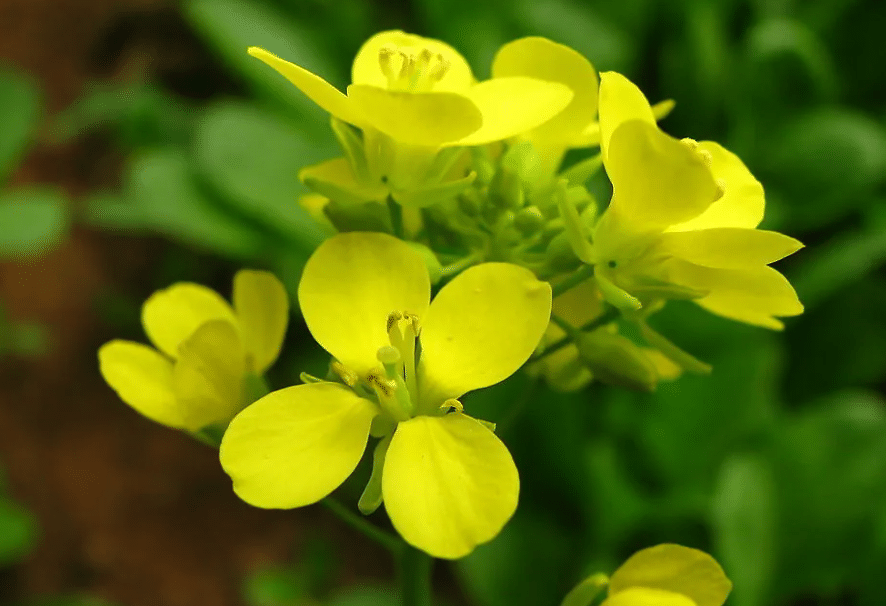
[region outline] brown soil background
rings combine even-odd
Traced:
[[[318,506],[289,512],[267,512],[251,508],[234,497],[214,451],[178,433],[148,422],[122,404],[97,375],[96,347],[113,336],[99,321],[94,310],[96,295],[109,288],[144,297],[148,288],[139,282],[164,244],[161,240],[118,236],[77,228],[64,246],[36,262],[0,264],[0,297],[11,319],[38,321],[48,326],[52,340],[49,354],[37,360],[0,358],[0,465],[5,469],[11,494],[38,517],[42,532],[38,547],[21,565],[0,572],[0,603],[24,603],[48,595],[88,594],[128,606],[232,606],[243,603],[239,596],[242,580],[250,571],[299,558],[307,542],[320,535],[333,541],[340,573],[336,585],[353,585],[392,577],[393,569],[386,554],[354,537],[340,522]],[[89,80],[150,77],[165,69],[193,68],[201,59],[199,45],[164,31],[164,23],[175,22],[175,7],[165,0],[0,0],[0,59],[34,74],[44,90],[47,119],[74,101]],[[121,160],[109,145],[88,137],[61,146],[38,142],[14,176],[13,185],[48,183],[59,185],[74,201],[90,189],[116,183]]]

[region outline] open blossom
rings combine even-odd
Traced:
[[[802,248],[797,240],[776,232],[756,229],[764,215],[764,190],[738,157],[714,142],[678,141],[657,128],[650,105],[639,89],[620,74],[603,73],[600,94],[601,147],[606,170],[613,186],[613,200],[593,230],[595,273],[599,286],[610,302],[624,309],[639,309],[659,300],[674,298],[692,299],[708,311],[739,321],[775,329],[783,327],[777,317],[797,315],[804,310],[788,280],[768,265]]]
[[[123,401],[148,418],[174,428],[195,431],[214,423],[227,423],[247,402],[245,388],[249,377],[263,374],[279,356],[288,320],[288,299],[283,285],[270,273],[243,269],[235,275],[233,307],[214,291],[199,284],[179,283],[153,294],[142,307],[142,323],[149,339],[157,349],[132,341],[114,340],[101,347],[98,355],[101,374]]]
[[[618,568],[609,581],[608,596],[600,606],[722,606],[732,589],[732,584],[718,563],[706,552],[674,544],[663,544],[636,552]]]
[[[421,256],[405,243],[384,234],[357,232],[337,235],[321,245],[307,263],[299,288],[299,301],[308,327],[320,345],[335,358],[334,368],[343,381],[310,383],[272,392],[239,414],[231,423],[221,445],[221,461],[239,496],[256,507],[291,508],[311,504],[327,496],[350,475],[363,455],[370,435],[380,438],[375,450],[373,474],[359,506],[366,513],[383,503],[395,527],[406,541],[437,557],[456,558],[466,555],[477,545],[493,538],[515,511],[519,489],[518,474],[508,450],[487,425],[463,413],[459,397],[470,391],[498,383],[515,372],[529,357],[545,330],[551,309],[551,288],[522,267],[503,263],[485,263],[466,270],[441,289],[431,303],[429,275]]]

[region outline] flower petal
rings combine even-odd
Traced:
[[[664,590],[641,587],[632,587],[616,594],[612,594],[603,601],[600,606],[698,606],[691,599],[684,595]]]
[[[236,273],[234,280],[233,300],[242,338],[243,346],[250,361],[250,370],[256,374],[263,374],[279,356],[288,323],[289,305],[288,297],[284,286],[272,273],[262,271],[242,270]]]
[[[250,47],[248,51],[250,55],[260,60],[282,75],[320,107],[342,121],[361,127],[365,124],[365,119],[344,94],[322,78],[303,68],[279,57],[259,47]]]
[[[599,109],[599,117],[601,141],[601,148],[604,158],[607,157],[610,140],[612,135],[621,124],[633,120],[639,120],[657,128],[655,117],[648,101],[640,89],[624,76],[615,72],[604,72],[600,74]]]
[[[353,472],[365,449],[372,419],[377,413],[377,407],[340,384],[322,382],[295,386],[272,392],[247,408],[234,418],[223,437],[220,449],[221,464],[233,481],[234,490],[241,499],[257,507],[287,509],[314,503],[327,496]]]
[[[710,293],[694,302],[711,312],[738,321],[778,330],[783,329],[783,324],[773,316],[797,316],[804,310],[791,284],[776,270],[768,266],[739,269],[721,269],[704,267],[674,258],[665,264],[673,282]]]
[[[640,587],[678,593],[688,597],[697,606],[722,606],[732,588],[732,584],[718,563],[709,555],[702,551],[674,544],[664,544],[639,551],[629,558],[611,577],[609,587],[610,597]],[[621,602],[626,605],[634,602]],[[668,605],[672,602],[661,602]],[[681,602],[674,602],[675,606]]]
[[[433,408],[449,398],[458,397],[467,392],[500,382],[518,370],[529,357],[541,339],[549,321],[552,295],[549,284],[539,281],[529,270],[508,263],[485,263],[466,270],[445,286],[435,298],[422,321],[420,339],[422,350],[419,368],[420,408]]]
[[[233,309],[218,293],[204,286],[192,283],[177,283],[166,289],[158,291],[151,295],[142,307],[142,321],[146,334],[156,347],[174,359],[178,357],[178,346],[193,334],[199,326],[211,320],[220,319],[226,320],[235,325],[237,321]]]
[[[420,254],[401,241],[386,234],[353,232],[337,235],[321,244],[306,264],[298,290],[299,302],[309,330],[320,345],[343,364],[361,376],[379,364],[376,355],[379,348],[389,343],[386,325],[389,314],[394,311],[405,311],[423,317],[430,300],[430,283],[427,268]]]
[[[503,45],[496,54],[492,66],[493,79],[515,76],[525,76],[566,85],[574,93],[571,102],[557,115],[535,129],[531,136],[533,140],[570,142],[596,119],[598,99],[598,82],[596,73],[590,62],[582,55],[569,47],[542,37],[525,37]]]
[[[719,195],[718,187],[702,156],[689,146],[663,133],[653,124],[638,120],[631,120],[621,124],[611,136],[608,157],[605,161],[606,170],[613,185],[613,199],[607,212],[616,212],[641,230],[655,230],[696,217],[706,210]]]
[[[669,227],[667,231],[683,231],[705,229],[719,227],[732,227],[753,228],[760,224],[764,215],[765,200],[763,187],[737,156],[716,143],[708,141],[701,141],[697,148],[711,154],[711,170],[714,177],[725,185],[725,194],[712,204],[704,213],[686,222]]]
[[[242,396],[245,367],[245,353],[240,337],[235,326],[224,320],[214,320],[201,325],[179,348],[180,356],[173,368],[173,387],[186,428],[195,431],[215,422],[225,423],[233,417],[242,405]]]
[[[566,85],[556,82],[550,82],[533,78],[516,76],[504,78],[496,78],[482,82],[470,88],[466,95],[479,109],[482,116],[482,125],[469,135],[456,142],[457,145],[479,145],[501,140],[529,131],[553,118],[566,108],[573,97],[573,93]]]
[[[98,353],[100,371],[105,380],[124,402],[149,419],[173,428],[180,429],[186,427],[172,389],[172,362],[153,348],[135,342],[115,340],[102,345]]]
[[[394,526],[406,541],[435,557],[453,559],[465,556],[477,545],[489,541],[497,535],[516,510],[519,490],[519,477],[511,455],[495,434],[476,420],[460,413],[452,413],[441,417],[420,416],[398,424],[387,453],[382,481],[384,504]]]
[[[795,239],[777,232],[752,229],[727,227],[691,231],[667,232],[662,234],[657,244],[656,249],[667,255],[677,257],[698,265],[719,268],[743,268],[768,264],[788,256],[804,246]]]
[[[365,42],[356,55],[352,67],[352,83],[357,84],[365,84],[387,89],[388,80],[380,68],[379,52],[382,47],[395,47],[418,54],[421,50],[426,49],[434,54],[439,54],[448,64],[448,68],[444,76],[434,84],[434,91],[463,92],[473,83],[473,76],[469,65],[462,55],[451,46],[439,40],[409,34],[399,30],[390,30],[375,34]]]
[[[464,95],[451,92],[409,92],[391,91],[371,85],[354,84],[348,87],[348,98],[366,117],[367,123],[396,141],[414,145],[435,146],[459,140],[480,128],[483,121],[480,111],[472,101]]]

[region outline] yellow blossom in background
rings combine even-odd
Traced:
[[[279,72],[316,103],[342,122],[363,130],[360,153],[349,153],[347,158],[338,158],[304,169],[302,180],[318,183],[329,191],[334,189],[359,200],[382,200],[389,190],[405,205],[419,205],[422,197],[408,197],[409,190],[437,183],[444,175],[435,173],[434,162],[442,147],[478,145],[504,139],[532,129],[556,115],[571,102],[572,92],[563,84],[522,76],[497,78],[477,83],[465,59],[452,47],[440,41],[393,30],[378,33],[367,40],[358,52],[352,67],[352,83],[344,94],[317,75],[257,47],[250,48],[249,53]]]
[[[392,523],[406,541],[436,557],[460,558],[496,535],[515,511],[519,489],[518,474],[508,450],[487,425],[463,413],[459,398],[467,392],[497,383],[516,372],[532,353],[547,325],[551,303],[551,288],[522,267],[503,263],[485,263],[467,269],[445,285],[431,303],[428,270],[420,254],[403,242],[384,234],[357,232],[337,235],[321,245],[308,261],[299,288],[299,302],[311,334],[336,360],[333,366],[343,383],[316,382],[272,392],[239,414],[225,433],[220,452],[222,465],[234,482],[234,491],[247,502],[263,508],[292,508],[311,504],[327,496],[349,476],[363,455],[370,435],[380,438],[375,450],[373,473],[359,506],[367,514],[383,502]]]
[[[249,402],[246,391],[250,378],[262,375],[279,356],[288,320],[288,299],[283,285],[270,273],[242,269],[234,278],[233,307],[212,289],[194,283],[179,283],[153,294],[142,307],[142,322],[147,336],[156,348],[125,340],[114,340],[102,346],[98,353],[101,374],[123,401],[148,418],[173,428],[195,431],[214,423],[226,423]]]
[[[600,94],[601,145],[605,169],[613,185],[613,199],[592,232],[596,279],[608,300],[620,308],[638,310],[657,301],[675,298],[691,299],[710,312],[739,321],[775,329],[783,328],[777,317],[798,315],[804,310],[788,280],[768,265],[802,248],[797,240],[776,232],[755,229],[764,217],[764,190],[738,157],[714,142],[673,139],[658,129],[648,101],[634,84],[615,72],[603,73]]]
[[[718,563],[706,552],[674,544],[663,544],[639,551],[629,558],[610,578],[608,596],[600,606],[722,606],[732,589],[732,584]]]

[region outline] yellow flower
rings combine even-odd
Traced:
[[[762,219],[764,207],[763,189],[739,158],[714,142],[677,141],[659,130],[648,102],[638,88],[618,73],[603,73],[600,94],[601,145],[605,167],[613,186],[613,199],[593,230],[595,277],[608,300],[621,308],[636,310],[658,300],[677,298],[691,299],[710,312],[744,322],[779,330],[783,325],[776,317],[798,315],[804,310],[789,282],[769,264],[799,250],[803,244],[780,233],[755,229]]]
[[[551,288],[522,267],[503,263],[483,263],[458,274],[430,303],[430,281],[423,257],[404,242],[383,234],[355,232],[337,235],[321,245],[308,261],[299,288],[299,303],[312,336],[336,359],[333,367],[345,383],[317,382],[275,391],[243,411],[232,422],[221,444],[221,464],[233,480],[235,492],[248,503],[263,508],[291,508],[311,504],[327,496],[350,475],[361,458],[370,434],[382,438],[375,451],[373,476],[361,501],[361,510],[370,511],[383,502],[396,530],[410,543],[437,557],[458,558],[495,536],[515,511],[519,487],[517,471],[506,447],[484,423],[465,415],[457,399],[467,392],[501,382],[526,362],[547,326],[551,303]]]
[[[233,307],[214,291],[198,284],[179,283],[153,294],[142,307],[142,323],[149,339],[157,349],[135,342],[115,340],[102,346],[98,353],[101,374],[123,401],[148,418],[173,428],[195,431],[214,423],[227,423],[247,402],[244,391],[250,378],[264,373],[279,355],[288,319],[288,299],[283,285],[270,273],[242,269],[234,278]]]
[[[452,47],[440,41],[393,30],[378,33],[365,42],[357,54],[352,67],[352,83],[344,94],[317,75],[257,47],[250,47],[249,53],[275,69],[321,107],[337,118],[365,130],[376,130],[399,142],[420,146],[475,145],[503,139],[528,130],[548,120],[569,103],[572,95],[565,86],[525,77],[502,78],[476,83],[465,59]]]
[[[610,578],[608,596],[600,606],[722,606],[733,586],[720,566],[710,555],[698,550],[674,544],[663,544],[639,551],[629,558]]]

